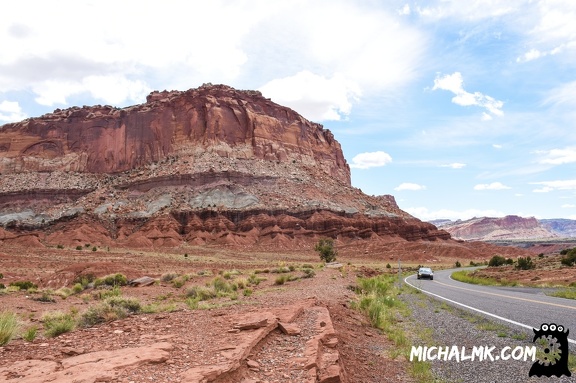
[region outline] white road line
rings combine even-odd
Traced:
[[[409,276],[404,279],[405,283],[414,288],[424,293],[452,303],[480,313],[489,316],[509,323],[517,326],[526,328],[531,330],[534,328],[528,325],[505,318],[482,310],[472,307],[439,295],[434,293],[429,292],[418,287],[408,282]],[[576,341],[572,339],[568,339],[568,342],[576,344]]]

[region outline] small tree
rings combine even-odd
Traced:
[[[534,269],[535,265],[532,261],[531,257],[529,256],[525,258],[523,257],[519,257],[517,261],[517,265],[516,267],[517,269],[526,270]]]
[[[502,256],[498,255],[494,255],[490,260],[488,264],[488,266],[495,267],[501,266],[505,264],[506,263],[506,259]]]
[[[337,252],[334,246],[334,243],[332,239],[320,239],[316,245],[314,249],[319,253],[321,260],[327,263],[332,262],[336,260]]]

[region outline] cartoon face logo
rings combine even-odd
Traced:
[[[562,325],[557,325],[553,323],[549,324],[545,324],[540,325],[540,329],[533,329],[534,334],[533,342],[541,347],[540,357],[533,364],[529,372],[529,376],[544,376],[548,377],[555,376],[559,377],[563,375],[570,377],[571,373],[568,368],[568,338],[569,330],[564,328]]]

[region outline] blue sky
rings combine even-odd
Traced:
[[[23,0],[4,5],[0,17],[0,125],[75,105],[111,104],[120,107],[144,102],[150,90],[186,90],[208,82],[225,84],[241,89],[259,89],[263,94],[333,131],[351,167],[353,185],[368,194],[393,194],[401,208],[421,219],[466,219],[476,216],[501,216],[512,214],[542,218],[576,218],[576,2],[567,0],[371,1],[260,1],[61,1],[55,2]]]

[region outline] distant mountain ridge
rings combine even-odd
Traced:
[[[448,219],[441,219],[430,221],[434,225],[448,232],[455,238],[467,240],[493,240],[544,239],[576,237],[576,220],[564,219],[547,219],[539,220],[533,217],[526,218],[513,215],[498,218],[492,217],[475,217],[471,219],[463,221],[462,220],[452,221]]]

